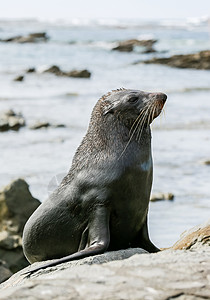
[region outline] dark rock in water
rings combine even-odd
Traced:
[[[89,78],[91,77],[91,73],[87,70],[86,69],[82,70],[73,70],[69,72],[65,73],[65,76],[77,78]]]
[[[38,39],[45,39],[46,40],[50,37],[48,37],[46,32],[35,32],[37,33],[32,33],[27,36],[32,37]]]
[[[133,45],[125,45],[121,44],[123,45],[119,45],[113,48],[112,50],[114,50],[122,52],[132,52],[134,47]]]
[[[148,64],[162,64],[174,67],[181,68],[182,68],[203,69],[208,70],[210,69],[210,50],[205,50],[207,51],[202,51],[195,54],[180,55],[176,55],[166,58],[153,58],[150,60],[143,61],[143,63]]]
[[[49,68],[45,70],[44,69],[44,73],[52,73],[58,76],[63,76],[64,72],[62,71],[61,70],[58,66],[54,65]]]
[[[14,81],[22,82],[24,80],[24,76],[22,75],[16,77],[15,76]]]
[[[10,277],[11,277],[13,273],[10,271],[9,267],[6,262],[5,262],[1,260],[0,261],[0,283],[4,282],[6,280]]]
[[[40,204],[40,203],[37,199],[33,198],[29,190],[28,185],[23,179],[17,179],[2,189],[0,191],[0,257],[2,260],[7,262],[9,268],[12,272],[16,272],[21,269],[28,265],[28,263],[23,254],[22,247],[22,239],[21,239],[23,228],[27,220],[34,211]]]
[[[119,42],[117,46],[112,49],[113,50],[115,50],[123,52],[131,52],[133,51],[135,46],[140,46],[145,47],[149,52],[149,49],[153,49],[155,51],[152,47],[153,47],[154,43],[158,42],[157,41],[152,39],[147,40],[129,39],[131,40],[127,40]]]
[[[8,42],[25,43],[33,43],[47,41],[49,39],[46,33],[45,32],[42,32],[38,33],[32,33],[26,36],[16,36],[9,38],[5,39],[1,39],[0,41],[3,42]]]
[[[202,164],[210,166],[210,160],[207,160],[202,162],[204,163]]]
[[[0,132],[11,130],[15,130],[16,131],[20,129],[21,127],[25,126],[25,121],[23,117],[20,113],[18,114],[13,111],[14,110],[10,110],[0,115]]]
[[[29,127],[31,128],[29,129],[35,130],[39,129],[52,127],[53,128],[63,128],[67,127],[63,124],[51,124],[48,122],[38,122],[33,125]]]
[[[146,54],[158,52],[152,47],[148,47],[143,51],[140,53]]]
[[[157,194],[153,194],[150,199],[150,201],[154,202],[158,201],[167,200],[172,200],[170,201],[174,200],[174,194],[170,193],[155,193]]]
[[[52,73],[58,76],[72,77],[77,78],[89,78],[91,77],[91,73],[87,70],[74,70],[67,72],[62,71],[58,66],[54,65],[44,71],[44,73]]]
[[[26,70],[26,73],[32,73],[36,72],[36,69],[34,68],[30,68]]]

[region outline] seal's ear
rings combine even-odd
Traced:
[[[114,113],[114,108],[113,110],[114,106],[112,105],[108,105],[110,106],[107,106],[104,110],[103,114],[104,116],[109,113],[113,113],[112,114]]]

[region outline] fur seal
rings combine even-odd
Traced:
[[[160,113],[167,98],[164,93],[149,93],[142,91],[121,88],[110,92],[99,99],[93,110],[87,132],[76,152],[69,172],[64,178],[59,187],[52,193],[50,197],[39,206],[26,223],[23,234],[23,249],[26,257],[30,263],[52,259],[56,260],[28,272],[30,273],[65,262],[103,253],[108,250],[117,250],[132,247],[140,247],[150,252],[160,251],[150,240],[148,232],[147,221],[148,208],[152,182],[153,167],[151,149],[151,137],[150,124]]]

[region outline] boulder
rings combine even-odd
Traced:
[[[22,115],[22,114],[15,113],[13,110],[9,110],[0,115],[0,132],[11,130],[15,130],[16,131],[20,129],[20,128],[25,126],[25,121]]]
[[[174,55],[170,57],[164,58],[158,58],[156,57],[149,60],[143,61],[143,63],[148,64],[160,64],[167,65],[172,67],[183,68],[202,69],[209,70],[210,68],[210,50],[205,50],[207,51],[202,51],[194,54],[180,55]]]
[[[158,201],[167,200],[172,200],[170,201],[174,200],[174,194],[170,193],[155,193],[157,194],[152,194],[151,199],[150,197],[150,201],[154,202]]]
[[[44,73],[52,73],[58,76],[72,77],[75,78],[89,78],[91,77],[91,73],[87,70],[86,69],[82,70],[74,70],[67,72],[61,70],[58,66],[54,65],[44,71]]]
[[[17,228],[15,230],[16,233],[21,234],[24,226],[26,222],[29,217],[40,204],[39,200],[35,199],[30,193],[28,184],[22,179],[17,179],[5,187],[0,190],[0,231],[4,230],[6,224],[7,230],[8,228],[9,221],[10,223],[9,227]]]
[[[27,220],[34,211],[40,204],[40,203],[37,199],[33,198],[29,190],[28,184],[22,179],[17,179],[2,189],[0,191],[0,257],[3,261],[7,262],[7,265],[11,272],[16,272],[28,265],[27,261],[23,254],[22,245],[22,234],[23,228]]]
[[[145,47],[147,51],[150,51],[146,53],[151,53],[152,50],[154,52],[156,51],[153,49],[153,45],[158,41],[156,40],[151,39],[147,40],[130,39],[128,40],[127,40],[119,42],[117,46],[112,49],[113,50],[115,50],[123,52],[131,52],[133,51],[135,46],[140,46]]]
[[[178,250],[185,250],[194,249],[205,246],[208,247],[210,246],[210,219],[205,223],[195,227],[182,233],[181,237],[180,238],[172,247],[172,249]]]

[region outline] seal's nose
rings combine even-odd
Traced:
[[[167,99],[167,95],[163,93],[157,93],[156,98],[157,96],[157,100],[162,100],[163,102],[164,103],[165,103]]]

